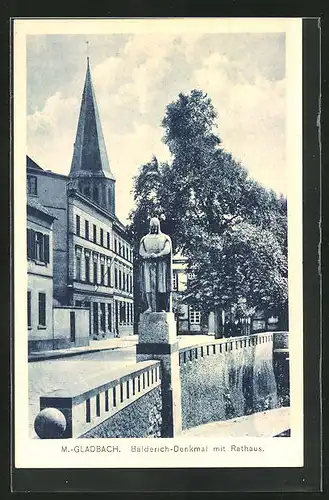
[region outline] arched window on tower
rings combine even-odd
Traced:
[[[99,190],[98,186],[94,186],[93,189],[93,196],[94,202],[95,200],[98,204],[99,202]]]
[[[107,206],[106,190],[104,185],[102,188],[102,202],[103,206]]]
[[[85,186],[84,192],[85,196],[90,198],[90,188],[88,185],[86,188]]]
[[[109,188],[108,191],[108,205],[110,209],[111,207],[112,199],[112,195],[111,188]]]

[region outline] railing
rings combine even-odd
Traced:
[[[160,361],[144,361],[130,367],[121,370],[109,381],[96,386],[86,391],[81,391],[74,385],[71,390],[60,390],[40,398],[40,412],[35,421],[35,428],[37,435],[41,438],[62,438],[79,437],[125,408],[161,384],[161,374]]]
[[[273,332],[265,332],[250,335],[246,337],[246,336],[213,340],[200,344],[191,345],[180,349],[179,352],[179,365],[185,365],[189,362],[197,361],[206,357],[209,356],[231,351],[235,349],[239,349],[273,341]]]

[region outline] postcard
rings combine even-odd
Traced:
[[[15,302],[14,347],[15,468],[78,468],[303,467],[302,132],[302,20],[297,18],[148,19],[16,19],[13,24],[14,156],[14,286]]]

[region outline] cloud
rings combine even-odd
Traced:
[[[129,40],[125,46],[122,56],[114,58],[110,58],[95,67],[93,74],[94,82],[101,102],[104,97],[104,93],[111,92],[112,96],[113,104],[118,107],[129,107],[133,106],[141,115],[150,112],[153,100],[155,99],[159,84],[166,73],[170,70],[171,64],[169,57],[172,48],[172,44],[168,43],[168,38],[163,36],[161,37],[154,35],[147,36],[139,35],[135,35]]]
[[[228,150],[248,168],[251,176],[279,192],[286,193],[285,136],[285,111],[286,107],[285,94],[285,80],[273,81],[259,75],[254,75],[253,83],[247,82],[244,78],[243,68],[237,64],[231,64],[226,56],[218,53],[208,56],[201,68],[195,71],[195,80],[200,88],[209,94],[218,113],[219,133],[223,142],[223,146]]]
[[[46,100],[44,108],[36,111],[27,117],[27,139],[28,149],[27,153],[38,163],[44,168],[54,170],[55,172],[67,174],[70,167],[77,124],[79,105],[77,98],[73,97],[68,98],[64,98],[60,92],[57,92]]]
[[[239,44],[240,49],[234,53],[234,48],[222,34],[221,43],[214,37],[211,43],[201,34],[156,35],[127,36],[120,48],[110,52],[110,42],[105,43],[101,58],[92,58],[91,71],[110,163],[117,180],[117,214],[124,220],[132,206],[131,194],[132,178],[140,165],[150,160],[153,153],[162,161],[168,159],[168,150],[161,140],[163,133],[160,124],[165,112],[166,105],[177,98],[179,92],[187,92],[198,87],[209,94],[218,113],[218,132],[222,139],[224,147],[244,163],[253,177],[278,191],[286,192],[285,181],[285,79],[278,80],[268,71],[264,73],[264,47],[251,44],[253,52],[249,55],[247,41]],[[49,65],[42,90],[42,97],[47,92],[46,99],[42,98],[40,107],[27,117],[28,154],[44,168],[65,174],[69,172],[72,156],[84,79],[84,68],[72,65],[65,85],[54,87]],[[276,67],[279,68],[279,54],[284,59],[284,53],[272,42],[267,41],[267,47],[274,47],[272,52]],[[39,44],[35,43],[34,66],[37,65],[38,53],[47,41],[43,38]],[[72,45],[67,53],[74,52]],[[73,44],[74,36],[67,43]],[[98,40],[100,51],[103,44]],[[54,74],[59,69],[54,66]]]
[[[104,131],[105,135],[109,137],[108,150],[112,170],[117,179],[116,186],[116,211],[119,218],[124,221],[133,205],[133,198],[131,192],[133,185],[133,178],[138,172],[139,166],[151,160],[153,154],[161,161],[169,160],[169,154],[168,150],[161,140],[163,134],[160,127],[152,127],[145,123],[142,124],[134,122],[132,132],[125,134],[115,134],[109,135],[105,124]]]

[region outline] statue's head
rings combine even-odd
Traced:
[[[152,217],[150,221],[150,233],[153,234],[159,234],[160,232],[160,222],[158,218],[156,217]]]

